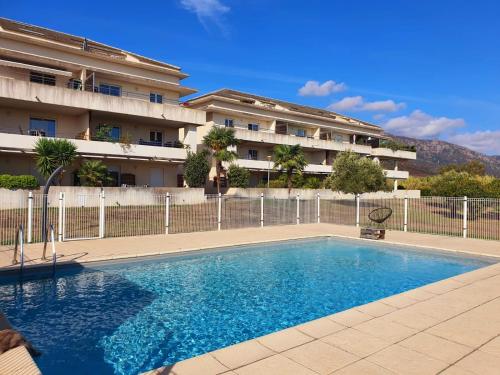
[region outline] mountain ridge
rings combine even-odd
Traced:
[[[461,164],[476,160],[484,164],[486,169],[487,174],[500,178],[500,155],[486,155],[463,146],[439,140],[428,140],[392,135],[388,135],[393,139],[407,145],[415,145],[417,150],[417,160],[413,161],[399,161],[399,169],[409,171],[411,176],[426,176],[438,174],[440,168],[450,164]]]

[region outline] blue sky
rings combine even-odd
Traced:
[[[79,35],[181,66],[191,77],[184,81],[185,85],[198,89],[202,93],[225,87],[341,112],[382,126],[390,132],[415,137],[448,140],[490,154],[500,154],[500,21],[500,3],[495,1],[441,0],[400,1],[242,0],[165,0],[157,3],[86,1],[84,7],[77,2],[57,1],[44,2],[0,0],[0,16]]]

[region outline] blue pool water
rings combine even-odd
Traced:
[[[61,270],[55,278],[26,281],[21,284],[11,278],[0,280],[0,308],[9,318],[44,354],[36,360],[44,374],[134,374],[295,325],[487,265],[486,259],[461,258],[440,253],[420,252],[413,249],[353,241],[324,238],[320,239],[277,243],[193,254],[193,255]]]

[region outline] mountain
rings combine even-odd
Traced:
[[[486,168],[486,173],[500,178],[500,155],[491,156],[485,155],[462,146],[438,140],[424,140],[406,137],[389,135],[395,140],[408,145],[415,145],[417,150],[417,161],[404,161],[399,163],[400,169],[409,171],[411,176],[424,176],[437,174],[440,168],[449,164],[461,164],[476,160],[482,162]]]

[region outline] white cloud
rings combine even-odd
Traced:
[[[333,103],[328,106],[328,109],[336,111],[348,111],[358,107],[362,105],[363,103],[363,98],[360,96],[355,96],[353,97],[346,97],[337,102]]]
[[[447,140],[453,143],[461,145],[482,153],[494,155],[500,155],[500,130],[491,131],[487,130],[485,131],[480,131],[457,134],[449,137]]]
[[[199,20],[206,29],[207,25],[206,21],[210,20],[214,22],[224,31],[223,26],[221,22],[221,17],[230,11],[230,7],[223,4],[218,0],[180,0],[180,3],[184,9],[196,14]]]
[[[386,130],[395,134],[412,137],[421,138],[432,138],[440,136],[449,132],[457,128],[465,126],[465,121],[460,118],[453,119],[445,117],[434,117],[419,110],[415,110],[410,115],[393,118],[387,121],[383,126]]]
[[[366,102],[362,96],[356,96],[352,97],[346,97],[337,102],[330,104],[327,108],[336,111],[360,111],[393,112],[406,107],[406,103],[397,103],[392,100]]]
[[[299,89],[299,95],[304,96],[326,96],[332,93],[337,93],[346,90],[347,86],[343,83],[338,83],[332,80],[328,80],[321,84],[317,81],[311,80],[306,82],[304,86]]]

